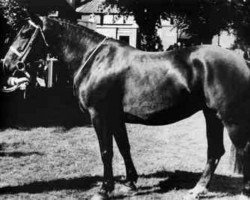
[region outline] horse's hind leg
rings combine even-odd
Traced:
[[[203,110],[206,122],[207,130],[207,140],[208,144],[207,155],[207,162],[204,170],[202,175],[200,179],[196,185],[193,189],[189,191],[189,193],[195,196],[199,196],[201,194],[206,192],[209,185],[211,179],[218,164],[221,157],[224,153],[225,152],[223,142],[223,125],[221,121],[222,120],[219,120],[214,112],[208,109],[204,109],[206,110]]]
[[[136,189],[135,185],[133,184],[137,181],[138,177],[135,167],[132,160],[130,150],[130,146],[129,142],[126,128],[125,124],[122,119],[117,118],[116,120],[121,121],[118,123],[116,123],[116,126],[114,131],[114,135],[117,145],[122,156],[124,160],[126,169],[126,178],[128,186],[132,189]]]
[[[244,149],[243,170],[243,177],[244,175],[243,184],[244,184],[243,189],[243,194],[249,198],[250,196],[250,141],[248,141]]]
[[[244,184],[243,189],[243,195],[238,199],[250,199],[250,144],[249,131],[250,129],[249,120],[243,121],[243,120],[237,123],[233,123],[229,124],[230,123],[225,123],[229,135],[232,142],[237,149],[240,154],[243,155],[243,180]],[[245,119],[249,119],[248,117]]]

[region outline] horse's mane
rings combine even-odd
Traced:
[[[65,19],[58,18],[54,19],[56,18],[47,17],[48,20],[51,21],[55,22],[67,29],[68,31],[73,32],[76,34],[81,34],[82,38],[83,37],[85,36],[91,40],[97,41],[97,42],[105,36],[102,35],[93,30],[86,27],[73,22]]]

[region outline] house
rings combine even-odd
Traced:
[[[104,0],[86,0],[81,2],[82,5],[76,9],[78,16],[81,16],[77,23],[88,27],[93,29],[98,32],[108,37],[111,37],[115,39],[120,40],[127,43],[132,46],[137,47],[138,41],[138,26],[135,21],[133,15],[120,15],[118,7],[103,7],[102,4]],[[158,29],[158,33],[162,41],[164,49],[167,49],[169,45],[171,45],[177,42],[177,32],[175,28],[171,25],[169,21],[162,21],[162,26]]]
[[[89,1],[82,2],[82,6],[75,10],[82,16],[79,20],[79,24],[86,25],[91,28],[102,34],[115,39],[123,41],[127,43],[132,46],[137,47],[137,34],[138,26],[135,22],[133,15],[125,16],[119,14],[119,10],[116,7],[112,8],[105,8],[102,6],[103,0],[93,0]]]

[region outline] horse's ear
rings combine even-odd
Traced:
[[[46,17],[42,16],[39,17],[40,20],[42,25],[41,26],[42,30],[45,30],[46,26],[45,28],[46,24]]]
[[[29,8],[25,8],[24,10],[26,14],[28,20],[35,24],[37,26],[41,26],[39,27],[43,28],[43,24],[44,24],[45,17],[40,16],[31,11]]]

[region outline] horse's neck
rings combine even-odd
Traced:
[[[52,38],[53,47],[55,54],[57,54],[64,63],[69,66],[69,70],[70,70],[72,74],[76,72],[79,67],[88,57],[93,50],[98,44],[101,39],[99,35],[94,41],[92,36],[88,34],[88,29],[84,28],[80,30],[73,30],[77,28],[73,26],[71,30],[69,27],[61,27],[62,32],[63,31],[58,39],[54,41]],[[51,33],[55,30],[51,29]]]

